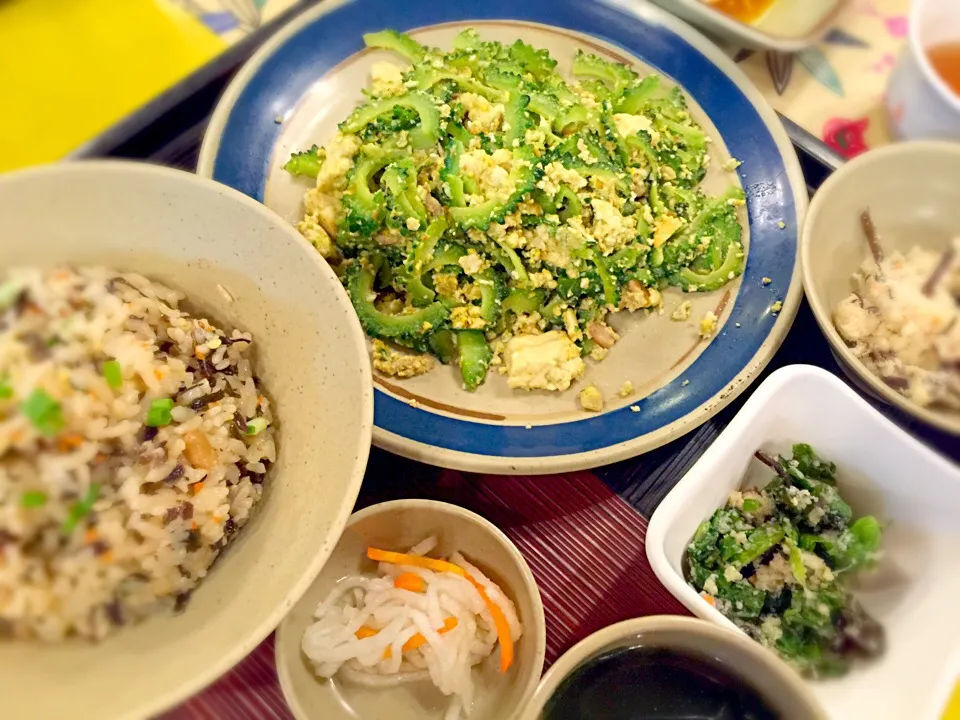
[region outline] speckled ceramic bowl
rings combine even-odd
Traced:
[[[248,654],[279,622],[309,586],[328,558],[352,509],[366,466],[372,427],[372,390],[363,334],[339,281],[296,231],[259,204],[233,190],[183,172],[130,163],[106,162],[59,165],[0,177],[0,265],[102,264],[143,274],[185,292],[192,306],[221,326],[248,329],[257,340],[256,371],[274,402],[280,455],[267,480],[264,501],[180,615],[161,614],[137,626],[126,628],[97,646],[75,640],[56,645],[0,641],[0,716],[11,719],[131,720],[152,717],[202,688]]]
[[[364,557],[367,546],[403,551],[431,535],[438,536],[438,556],[447,557],[459,550],[514,601],[524,631],[516,646],[515,664],[504,674],[500,674],[498,650],[474,670],[476,700],[469,720],[516,720],[533,695],[543,669],[546,641],[544,611],[537,585],[525,560],[510,540],[486,519],[457,506],[431,500],[401,500],[374,505],[354,514],[324,570],[279,628],[276,641],[277,670],[284,694],[297,720],[442,720],[449,701],[429,682],[415,683],[393,688],[369,688],[350,684],[335,676],[330,682],[316,678],[301,651],[301,640],[317,606],[344,576],[376,572],[376,564]]]
[[[870,253],[859,220],[862,211],[869,208],[885,251],[905,251],[916,244],[938,252],[947,248],[952,239],[960,234],[960,185],[956,180],[960,175],[960,143],[931,141],[898,144],[867,153],[846,164],[824,183],[813,200],[801,238],[803,281],[808,300],[837,360],[853,382],[876,397],[933,426],[960,436],[960,413],[921,407],[890,387],[856,357],[837,332],[832,319],[832,311],[852,290],[851,277]]]

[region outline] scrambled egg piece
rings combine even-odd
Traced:
[[[685,300],[675,309],[671,315],[671,319],[678,322],[683,322],[689,319],[692,309],[692,302],[689,300]]]
[[[626,138],[632,136],[641,131],[652,132],[652,121],[647,116],[622,113],[618,113],[613,116],[614,123],[617,130],[620,135]]]
[[[451,326],[456,329],[483,329],[487,324],[482,315],[480,307],[475,305],[453,307],[450,316]]]
[[[297,227],[300,232],[320,253],[326,259],[331,259],[337,256],[337,251],[330,236],[324,228],[319,223],[319,219],[317,215],[305,215],[302,221],[298,223]]]
[[[718,317],[711,311],[707,311],[706,313],[699,323],[699,332],[701,337],[705,339],[713,335],[717,327]]]
[[[493,104],[484,97],[473,93],[462,93],[459,98],[467,113],[466,129],[472,134],[489,133],[497,131],[501,126],[504,115],[504,106],[500,104]]]
[[[399,352],[393,349],[380,340],[376,339],[373,341],[372,360],[374,369],[386,375],[401,378],[408,378],[423,374],[431,370],[435,363],[433,358],[427,355],[417,355]]]
[[[624,286],[621,297],[621,307],[631,311],[642,309],[659,307],[662,303],[662,294],[655,288],[646,287],[635,281],[631,281]]]
[[[486,264],[485,260],[475,251],[471,249],[468,254],[459,258],[458,263],[465,272],[470,275],[476,275],[482,272]]]
[[[585,364],[581,358],[578,347],[563,333],[556,330],[537,335],[525,335],[511,339],[507,344],[504,354],[504,361],[510,388],[531,390],[538,389],[557,391],[564,391],[585,371]]]
[[[604,404],[604,400],[602,394],[596,387],[591,385],[583,389],[579,395],[579,401],[584,410],[592,412],[599,412],[603,410]]]
[[[591,205],[594,214],[593,225],[593,235],[605,256],[611,254],[633,240],[636,236],[636,219],[631,216],[625,217],[609,202],[599,199],[593,199]]]
[[[567,185],[576,191],[587,187],[588,180],[575,170],[566,168],[560,163],[555,161],[548,164],[544,168],[544,174],[538,182],[537,187],[543,190],[548,194],[552,196],[556,194],[562,185]]]
[[[514,189],[509,172],[513,158],[509,150],[499,149],[492,154],[488,154],[481,148],[469,150],[461,154],[459,162],[461,172],[474,178],[477,182],[480,193],[485,196],[494,197],[505,200],[512,194]]]
[[[371,89],[374,95],[384,97],[403,94],[406,90],[403,79],[401,68],[388,62],[376,62],[371,68]]]
[[[656,218],[653,225],[654,229],[653,240],[654,247],[659,247],[673,236],[673,235],[683,224],[683,220],[672,214],[665,214]]]

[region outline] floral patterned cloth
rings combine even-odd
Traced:
[[[833,28],[819,44],[792,55],[773,52],[734,51],[734,56],[748,76],[761,88],[774,108],[823,141],[841,156],[848,158],[891,141],[882,103],[888,80],[898,57],[906,42],[909,0],[853,0]]]

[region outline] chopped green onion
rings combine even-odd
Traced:
[[[41,491],[28,491],[23,494],[21,498],[21,507],[30,509],[42,507],[47,501],[47,496],[45,492]]]
[[[102,369],[102,373],[108,385],[113,389],[119,389],[123,384],[122,369],[120,363],[115,360],[108,360],[103,363]]]
[[[173,399],[167,398],[153,400],[147,414],[145,425],[152,427],[160,427],[168,425],[172,422],[171,411],[174,405]]]
[[[10,399],[13,395],[13,388],[11,385],[8,377],[0,378],[0,399]]]
[[[743,500],[742,507],[745,512],[754,512],[760,508],[761,504],[758,500],[752,498],[748,498]]]
[[[24,287],[24,283],[16,280],[11,280],[0,284],[0,310],[5,310],[11,306],[20,294]]]
[[[263,417],[257,417],[248,421],[247,424],[246,435],[251,436],[257,435],[264,431],[268,425],[268,421]]]
[[[75,529],[79,522],[91,512],[94,504],[99,497],[100,487],[98,483],[92,483],[87,492],[82,499],[72,505],[64,522],[61,529],[63,534],[71,534]]]
[[[60,404],[42,389],[35,389],[20,406],[21,411],[39,432],[49,437],[55,436],[65,426]]]

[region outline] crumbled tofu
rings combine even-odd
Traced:
[[[653,236],[653,243],[654,247],[659,247],[673,236],[676,231],[682,226],[684,221],[678,217],[669,213],[660,216],[656,218],[653,224],[654,233]]]
[[[585,371],[585,364],[580,356],[579,348],[572,342],[566,334],[559,331],[552,331],[537,335],[526,335],[512,338],[507,344],[504,353],[504,362],[510,388],[531,390],[538,389],[557,391],[564,391]]]
[[[377,62],[372,65],[371,70],[371,78],[372,80],[371,89],[374,95],[382,97],[397,95],[402,94],[406,91],[402,75],[402,69],[394,64],[387,62]]]
[[[716,595],[720,592],[716,582],[716,576],[712,574],[705,580],[703,588],[705,592],[711,595]]]
[[[436,273],[433,275],[434,287],[439,295],[456,298],[459,288],[458,276],[454,273]]]
[[[325,147],[326,153],[326,158],[321,166],[317,177],[316,188],[319,192],[332,192],[337,189],[340,182],[353,166],[353,160],[360,148],[361,142],[359,138],[353,135],[344,136],[338,133],[336,137]]]
[[[782,309],[783,305],[782,301],[778,301],[774,302],[770,309],[772,314],[779,313]]]
[[[614,124],[619,134],[626,138],[634,135],[640,131],[645,131],[649,133],[653,130],[652,126],[652,122],[647,116],[622,113],[618,113],[613,116]]]
[[[334,258],[337,254],[336,248],[328,233],[319,223],[317,215],[305,215],[302,221],[299,222],[297,226],[300,232],[320,253],[325,258],[329,259]]]
[[[547,164],[544,168],[544,174],[538,182],[537,187],[543,190],[549,195],[553,196],[558,192],[561,186],[566,185],[570,187],[574,190],[580,190],[586,187],[588,183],[587,179],[575,170],[566,168],[560,163],[555,161]]]
[[[490,155],[480,147],[463,152],[460,157],[460,170],[463,174],[473,177],[476,181],[481,195],[488,197],[494,197],[504,200],[512,194],[514,188],[510,178],[510,169],[513,161],[513,157],[509,150],[499,149]]]
[[[630,411],[635,413],[639,413],[642,409],[640,407],[636,405],[632,405],[631,407],[630,405]]]
[[[727,565],[724,569],[724,577],[727,581],[731,582],[735,582],[742,579],[741,572],[735,567],[731,565]]]
[[[706,313],[699,323],[699,333],[701,337],[705,339],[711,337],[714,333],[717,327],[718,317],[711,311],[707,311]]]
[[[613,204],[605,200],[594,198],[591,204],[594,214],[592,232],[593,236],[604,255],[611,254],[625,245],[633,241],[637,234],[635,217],[630,216],[624,217]]]
[[[408,230],[413,231],[419,230],[421,225],[419,219],[412,217],[406,219],[405,224]]]
[[[737,169],[742,165],[742,161],[735,158],[731,158],[725,162],[721,165],[721,169],[727,172],[731,172]]]
[[[602,394],[596,387],[591,385],[580,391],[579,398],[580,403],[584,410],[592,412],[602,412],[604,405],[604,400]]]
[[[633,394],[635,390],[634,386],[632,382],[628,380],[624,382],[619,391],[619,395],[622,399],[628,397]]]
[[[760,624],[760,629],[764,642],[770,646],[775,646],[777,642],[783,635],[783,631],[781,625],[781,617],[773,615],[767,615]]]
[[[583,333],[580,328],[576,312],[573,308],[567,308],[563,313],[564,326],[568,336],[575,342],[577,342],[583,339]]]
[[[387,345],[382,340],[373,340],[372,359],[374,369],[386,375],[401,378],[408,378],[423,374],[431,370],[434,366],[434,359],[427,355],[419,355],[397,351]]]
[[[772,283],[772,279],[768,277],[764,276],[761,281],[764,286],[768,285]]]
[[[691,315],[692,307],[692,302],[689,300],[685,300],[672,312],[671,317],[672,321],[682,322],[687,321]]]
[[[454,307],[450,314],[450,319],[452,327],[456,329],[481,329],[485,328],[487,323],[482,316],[481,307],[474,305]]]
[[[485,260],[475,251],[471,249],[468,254],[463,256],[458,259],[458,263],[465,272],[470,275],[476,275],[482,272],[485,266]]]
[[[467,114],[466,128],[471,134],[489,133],[497,131],[501,126],[504,115],[504,106],[498,103],[493,104],[483,96],[468,92],[460,95],[459,99]]]
[[[818,525],[825,515],[825,511],[819,506],[815,506],[815,507],[811,509],[807,516],[808,523],[814,527]]]
[[[777,592],[786,585],[793,583],[794,579],[791,567],[786,559],[782,554],[778,552],[769,563],[761,565],[750,579],[751,583],[758,589],[768,592]]]
[[[624,286],[621,295],[621,307],[631,311],[659,307],[662,303],[662,294],[655,288],[646,287],[635,281],[631,281]]]

